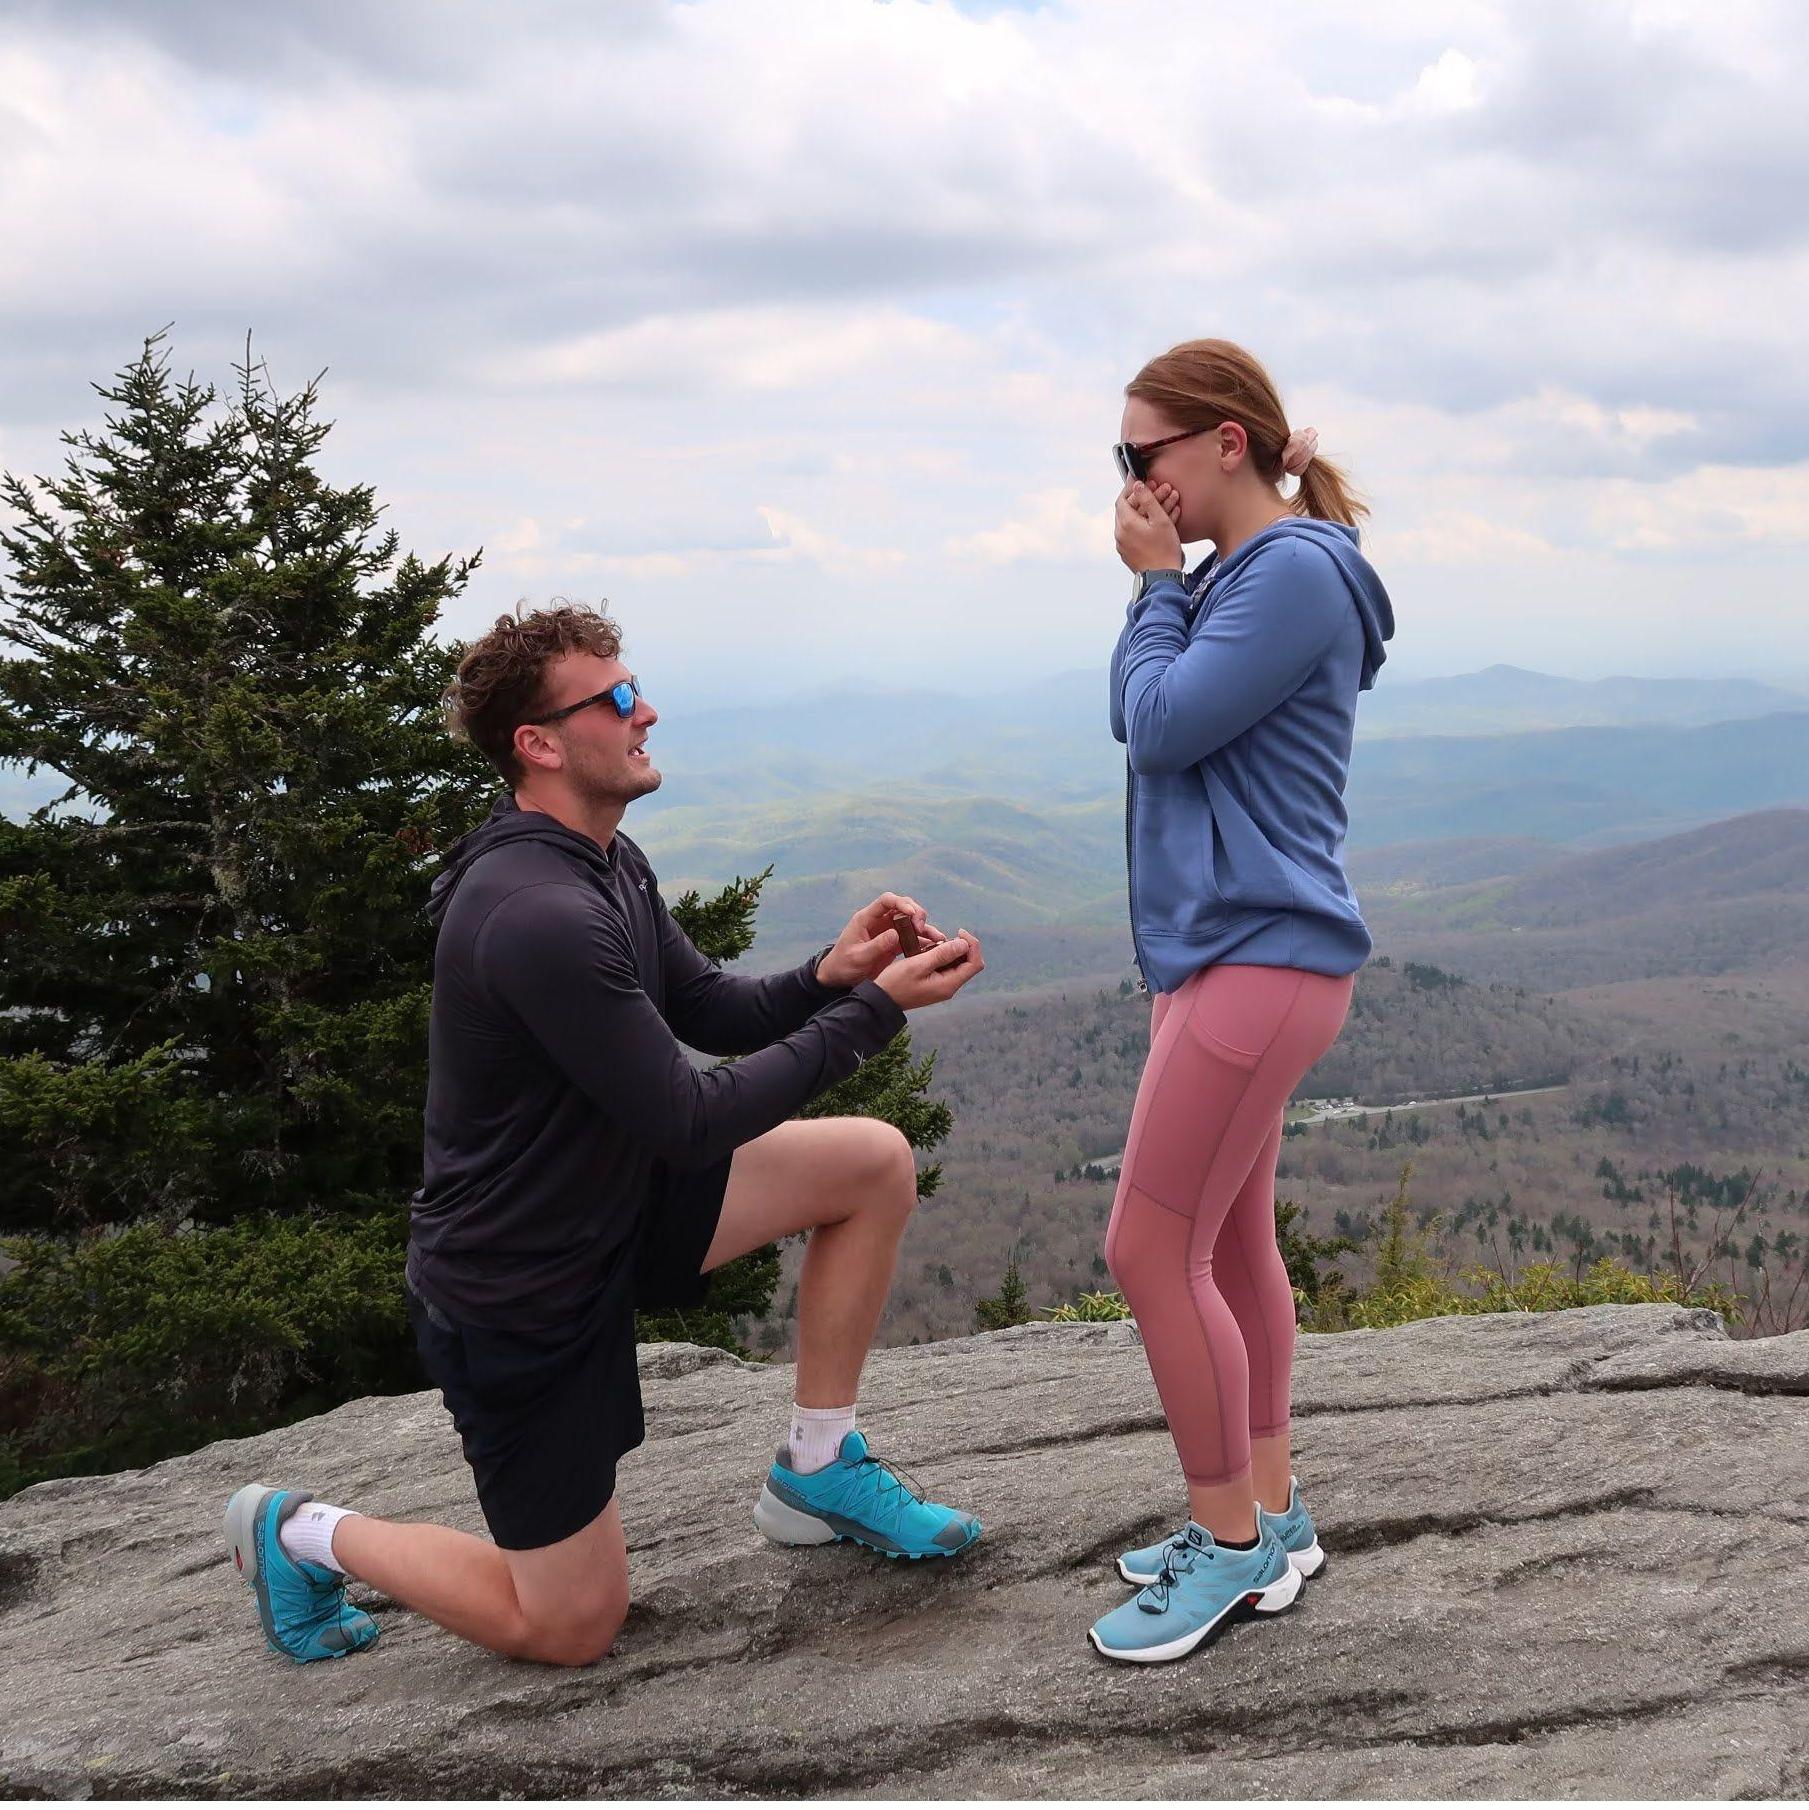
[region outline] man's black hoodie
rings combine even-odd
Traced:
[[[413,1200],[407,1274],[417,1293],[452,1317],[482,1327],[525,1329],[549,1326],[580,1313],[617,1271],[649,1201],[654,1165],[703,1169],[782,1122],[886,1045],[905,1025],[902,1009],[872,981],[844,992],[814,979],[815,959],[794,971],[756,980],[726,975],[698,951],[668,914],[642,851],[618,831],[608,848],[541,813],[521,811],[505,791],[485,823],[459,843],[431,890],[429,913],[438,926],[430,1032],[423,1185]],[[699,1071],[680,1043],[709,1054],[747,1059]]]

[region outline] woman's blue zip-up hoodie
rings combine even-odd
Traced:
[[[1150,990],[1171,993],[1202,967],[1223,962],[1294,967],[1333,976],[1360,969],[1373,947],[1341,863],[1348,818],[1343,801],[1359,690],[1371,688],[1394,628],[1391,602],[1350,527],[1313,518],[1290,518],[1260,531],[1222,563],[1214,556],[1185,581],[1157,580],[1131,607],[1111,663],[1111,730],[1128,747],[1127,842],[1131,918],[1138,965]]]

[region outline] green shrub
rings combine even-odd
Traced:
[[[1471,1281],[1483,1290],[1483,1311],[1538,1311],[1603,1303],[1634,1304],[1660,1302],[1713,1309],[1731,1324],[1740,1324],[1745,1316],[1742,1301],[1719,1283],[1687,1289],[1673,1275],[1637,1273],[1618,1259],[1602,1258],[1574,1277],[1552,1263],[1536,1263],[1518,1272],[1511,1282],[1492,1271],[1472,1270]]]
[[[1411,1162],[1404,1167],[1374,1239],[1374,1283],[1361,1293],[1350,1289],[1336,1270],[1321,1276],[1316,1260],[1356,1247],[1352,1240],[1316,1241],[1289,1232],[1299,1208],[1282,1202],[1277,1217],[1301,1329],[1318,1332],[1373,1329],[1444,1316],[1504,1312],[1540,1312],[1588,1305],[1662,1303],[1713,1309],[1734,1325],[1742,1320],[1744,1303],[1718,1284],[1687,1285],[1676,1276],[1635,1272],[1618,1259],[1603,1257],[1585,1270],[1569,1273],[1554,1262],[1534,1263],[1511,1276],[1472,1266],[1455,1278],[1438,1271],[1428,1239],[1440,1224],[1436,1216],[1419,1225],[1410,1213]],[[1133,1318],[1121,1293],[1083,1293],[1077,1301],[1045,1310],[1041,1317],[1059,1323]]]
[[[41,1478],[141,1465],[211,1441],[275,1426],[361,1395],[422,1387],[406,1320],[401,1281],[405,1223],[399,1214],[361,1218],[249,1218],[224,1227],[174,1231],[148,1224],[74,1240],[22,1237],[3,1247],[19,1266],[0,1280],[0,1497]]]
[[[1051,1322],[1062,1323],[1115,1321],[1131,1319],[1132,1315],[1122,1294],[1117,1292],[1083,1292],[1075,1302],[1061,1304],[1043,1311],[1040,1317]]]
[[[1510,1312],[1544,1312],[1597,1304],[1636,1304],[1662,1302],[1713,1309],[1734,1325],[1742,1320],[1740,1300],[1717,1284],[1685,1290],[1674,1277],[1636,1272],[1617,1259],[1603,1257],[1578,1276],[1551,1262],[1529,1265],[1510,1280],[1493,1271],[1476,1267],[1463,1273],[1467,1287],[1454,1286],[1428,1274],[1404,1278],[1387,1288],[1377,1287],[1331,1309],[1317,1309],[1302,1321],[1308,1330],[1329,1331],[1385,1327],[1446,1315]]]
[[[1456,1287],[1429,1274],[1399,1278],[1391,1285],[1352,1295],[1347,1292],[1315,1298],[1299,1287],[1294,1292],[1301,1330],[1327,1332],[1386,1327],[1447,1315],[1507,1312],[1541,1312],[1597,1304],[1635,1304],[1659,1302],[1713,1309],[1734,1325],[1742,1320],[1742,1302],[1718,1284],[1685,1291],[1674,1277],[1638,1273],[1616,1259],[1602,1258],[1577,1278],[1553,1263],[1534,1264],[1520,1271],[1511,1283],[1493,1271],[1477,1268],[1465,1273],[1466,1288]],[[1121,1293],[1094,1292],[1045,1310],[1040,1317],[1058,1323],[1122,1320],[1133,1317]]]

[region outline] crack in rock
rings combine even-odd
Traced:
[[[968,1458],[1015,1456],[1041,1450],[1070,1448],[1078,1442],[1071,1433],[1054,1433],[988,1444],[969,1444],[962,1447],[961,1457]],[[1089,1427],[1085,1435],[1087,1444],[1157,1431],[1166,1433],[1169,1427],[1165,1416],[1157,1412],[1127,1417]]]
[[[1174,1532],[1179,1524],[1177,1519],[1156,1514],[1147,1514],[1106,1534],[1083,1548],[1058,1555],[1043,1565],[1029,1565],[986,1587],[993,1588],[1021,1579],[1032,1580],[1092,1570],[1106,1561],[1114,1561],[1124,1551],[1149,1545],[1166,1534]]]
[[[1699,1712],[1703,1700],[1701,1692],[1690,1691],[1618,1704],[1589,1704],[1543,1714],[1412,1731],[1358,1745],[1377,1746],[1402,1744],[1475,1747],[1520,1744],[1553,1734],[1594,1727],[1608,1728],[1656,1720],[1676,1712]],[[1717,1703],[1772,1701],[1764,1692],[1718,1694]]]
[[[1650,1507],[1658,1491],[1650,1486],[1631,1486],[1593,1497],[1519,1515],[1493,1508],[1453,1512],[1430,1512],[1398,1518],[1379,1518],[1366,1522],[1328,1524],[1320,1530],[1341,1556],[1407,1544],[1429,1534],[1464,1535],[1484,1526],[1517,1526],[1632,1507]]]
[[[1528,1558],[1509,1567],[1492,1580],[1485,1588],[1489,1590],[1511,1588],[1558,1571],[1602,1562],[1625,1563],[1625,1555],[1610,1547],[1590,1547],[1578,1551],[1557,1553]]]
[[[1291,1408],[1295,1420],[1323,1415],[1348,1415],[1478,1407],[1495,1403],[1547,1397],[1576,1392],[1588,1386],[1589,1374],[1608,1357],[1592,1355],[1572,1361],[1557,1375],[1544,1381],[1478,1394],[1453,1394],[1419,1397],[1404,1395],[1384,1401],[1343,1403],[1295,1401]]]
[[[1725,1679],[1770,1683],[1809,1682],[1809,1649],[1799,1649],[1731,1664],[1723,1669],[1722,1675]]]
[[[1605,1393],[1639,1392],[1704,1388],[1722,1392],[1757,1397],[1809,1397],[1809,1376],[1766,1376],[1757,1374],[1668,1372],[1645,1375],[1626,1374],[1595,1379],[1585,1385],[1590,1391]]]

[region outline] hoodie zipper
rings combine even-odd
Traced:
[[[1127,745],[1126,766],[1126,797],[1125,830],[1128,898],[1134,956],[1144,991],[1149,992],[1148,972],[1138,934],[1138,920],[1134,849],[1134,820],[1135,776],[1131,764]]]

